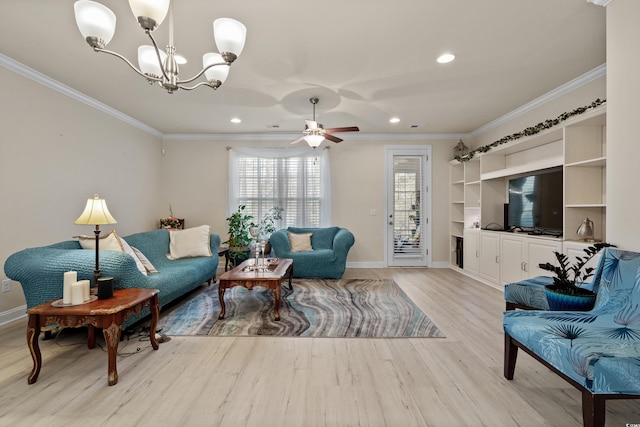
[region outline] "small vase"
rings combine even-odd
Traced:
[[[557,285],[547,285],[545,288],[545,292],[550,309],[554,311],[588,311],[592,309],[595,303],[596,294],[587,290],[586,289],[584,295],[571,295],[558,292],[554,289]]]

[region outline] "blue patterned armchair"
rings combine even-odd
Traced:
[[[355,242],[353,234],[347,229],[338,227],[318,228],[298,228],[290,227],[286,229],[282,229],[273,233],[270,238],[271,245],[276,255],[281,258],[288,258],[293,259],[293,277],[311,277],[335,279],[340,279],[345,271],[348,252]],[[311,233],[311,251],[292,252],[288,234],[290,232],[296,234]]]
[[[503,319],[505,340],[504,359],[504,377],[513,380],[518,349],[522,349],[582,392],[583,422],[585,426],[604,426],[605,414],[605,400],[610,399],[640,399],[640,253],[606,248],[600,259],[594,281],[598,288],[595,306],[591,311],[573,312],[530,310],[507,310]]]

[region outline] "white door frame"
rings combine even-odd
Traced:
[[[384,147],[384,170],[385,176],[384,195],[385,203],[384,240],[385,251],[384,252],[384,263],[386,267],[407,266],[418,266],[431,267],[432,263],[432,194],[431,190],[432,186],[432,145],[389,145]],[[412,155],[425,157],[423,173],[422,193],[426,196],[421,198],[421,228],[424,239],[423,251],[421,259],[413,258],[406,261],[397,259],[390,255],[394,242],[389,236],[390,206],[393,204],[391,199],[394,193],[394,189],[390,186],[393,182],[393,157],[400,155]]]

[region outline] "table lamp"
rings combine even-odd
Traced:
[[[99,225],[108,224],[116,224],[117,222],[110,213],[104,199],[99,198],[98,194],[95,194],[93,198],[88,199],[84,210],[78,219],[73,223],[81,225],[95,225],[94,235],[95,233],[95,259],[94,282],[94,286],[97,286],[100,275],[99,262],[99,238],[100,232]]]

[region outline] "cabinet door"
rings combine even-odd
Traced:
[[[500,277],[500,260],[499,255],[500,241],[498,233],[490,233],[480,232],[480,246],[479,250],[480,254],[480,276],[485,279],[493,283],[499,283]]]
[[[559,253],[562,249],[562,242],[538,240],[529,240],[527,243],[527,256],[525,262],[526,277],[529,278],[539,276],[553,276],[553,273],[543,270],[538,267],[539,264],[549,262],[553,264],[555,263],[556,258],[553,251],[558,251]]]
[[[479,232],[475,231],[465,231],[464,234],[463,248],[464,258],[464,270],[468,271],[469,273],[477,275],[479,262],[478,241]]]
[[[503,235],[501,238],[501,283],[506,284],[520,281],[525,277],[524,266],[524,260],[523,256],[525,251],[523,237],[512,235]]]

